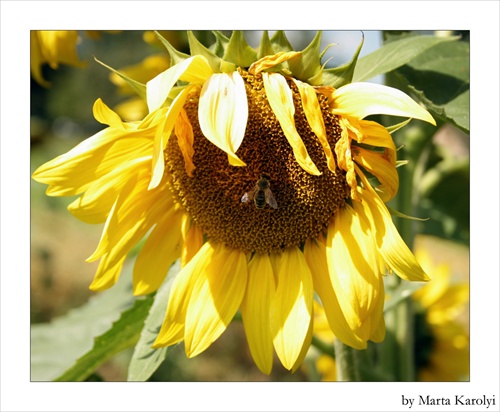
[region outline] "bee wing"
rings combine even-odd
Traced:
[[[265,191],[266,195],[266,201],[272,208],[276,209],[278,208],[276,199],[270,189],[269,189]]]
[[[258,190],[258,187],[254,187],[253,189],[248,192],[244,193],[241,199],[241,202],[247,202],[253,199],[257,190]]]

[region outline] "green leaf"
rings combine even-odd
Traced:
[[[146,86],[143,84],[137,81],[132,79],[109,66],[95,58],[96,62],[97,62],[111,71],[119,76],[129,84],[142,100],[146,101]]]
[[[54,381],[83,381],[94,372],[96,368],[120,352],[134,345],[138,340],[142,329],[144,325],[144,321],[153,302],[152,295],[142,299],[136,299],[133,307],[123,312],[119,320],[113,323],[111,329],[95,339],[93,348],[79,359],[73,366]]]
[[[469,89],[445,105],[444,108],[447,118],[451,120],[455,125],[464,131],[468,133],[470,129],[470,94]]]
[[[91,297],[87,303],[78,308],[69,311],[67,315],[56,318],[51,323],[35,324],[31,326],[31,381],[50,381],[60,375],[67,369],[81,356],[92,349],[94,337],[103,333],[111,327],[112,323],[120,317],[120,313],[132,305],[134,301],[132,293],[130,270],[126,267],[116,285],[112,288]]]
[[[161,34],[155,31],[155,33],[158,38],[165,47],[166,48],[168,53],[169,53],[170,62],[170,66],[173,66],[177,64],[181,63],[185,60],[190,57],[190,55],[177,51]]]
[[[457,96],[446,103],[441,105],[436,103],[427,97],[423,91],[417,89],[413,86],[409,84],[409,88],[413,93],[426,107],[433,115],[433,116],[438,118],[445,122],[450,122],[465,132],[469,134],[470,114],[470,93],[468,89],[464,91]],[[443,91],[441,99],[446,100],[445,92]]]
[[[248,67],[257,60],[257,54],[254,49],[251,48],[246,41],[241,31],[235,30],[230,39],[228,46],[224,55],[224,60],[234,63],[235,65],[243,68]]]
[[[469,43],[460,41],[449,42],[441,43],[433,47],[426,52],[421,54],[409,62],[408,65],[415,70],[432,72],[441,74],[456,78],[468,84],[470,81],[470,47]]]
[[[347,63],[343,65],[333,68],[323,70],[323,84],[337,88],[352,82],[354,72],[356,65],[358,61],[359,54],[362,48],[364,41],[364,34],[356,51],[351,60]]]
[[[178,260],[170,269],[166,280],[159,289],[154,298],[154,302],[147,317],[139,340],[135,348],[129,365],[128,374],[128,381],[147,381],[151,376],[163,362],[167,353],[167,347],[156,349],[151,347],[158,334],[164,319],[169,298],[171,287],[176,276],[180,270],[180,264]]]
[[[417,56],[429,49],[441,43],[446,42],[455,41],[459,37],[411,36],[385,44],[380,48],[359,60],[354,72],[353,82],[358,82],[367,80],[396,69],[409,62]]]

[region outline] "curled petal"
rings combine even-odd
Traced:
[[[273,55],[266,56],[258,60],[252,64],[249,68],[248,72],[251,74],[256,74],[273,67],[283,62],[292,58],[300,55],[302,53],[294,51],[288,52],[279,52]]]
[[[384,156],[384,153],[378,153],[359,147],[357,147],[352,149],[353,157],[357,164],[361,166],[376,177],[380,181],[381,185],[377,186],[376,189],[379,193],[383,201],[387,202],[393,198],[397,193],[399,185],[399,176],[394,165]]]

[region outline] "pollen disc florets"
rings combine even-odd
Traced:
[[[192,177],[187,174],[183,157],[176,138],[170,138],[166,151],[166,167],[171,177],[170,184],[175,198],[187,211],[211,241],[248,252],[268,253],[278,251],[290,246],[300,246],[309,238],[314,238],[324,231],[336,210],[343,205],[350,191],[343,171],[337,168],[335,175],[328,168],[323,148],[309,125],[303,110],[299,93],[293,82],[289,82],[294,98],[296,128],[304,143],[310,156],[322,174],[314,176],[303,170],[296,160],[293,151],[282,130],[280,125],[267,100],[261,74],[253,75],[241,71],[247,93],[249,114],[244,139],[237,152],[238,157],[247,164],[243,167],[229,165],[227,155],[203,136],[198,122],[198,107],[199,91],[193,92],[184,107],[193,128],[194,138],[194,151],[193,162],[195,166]],[[318,98],[321,106],[329,144],[332,149],[340,137],[341,129],[336,116],[329,112],[326,99],[319,94]],[[254,189],[264,174],[269,180],[269,188],[276,202],[277,209],[269,203],[261,208],[257,207],[252,196],[260,196],[259,206],[265,193]],[[245,193],[248,200],[242,202]]]

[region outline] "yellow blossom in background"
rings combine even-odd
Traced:
[[[381,114],[420,119],[435,124],[430,114],[400,90],[369,83],[354,83],[332,87],[320,62],[319,34],[304,51],[286,50],[287,43],[281,36],[270,40],[265,33],[257,52],[249,47],[238,31],[229,39],[216,35],[225,49],[218,54],[200,44],[192,33],[188,35],[192,56],[179,53],[164,39],[172,66],[148,81],[144,89],[148,112],[143,120],[125,122],[99,99],[94,106],[94,117],[107,127],[73,149],[40,167],[33,175],[36,180],[49,185],[47,194],[54,196],[81,195],[68,208],[78,218],[89,223],[105,223],[101,239],[89,261],[101,260],[91,290],[102,290],[113,286],[131,249],[143,238],[147,238],[135,261],[133,280],[134,295],[154,293],[164,280],[172,263],[180,257],[183,268],[173,281],[165,319],[153,346],[161,347],[183,342],[188,358],[202,353],[220,336],[240,309],[250,350],[260,371],[270,374],[274,351],[286,369],[296,370],[306,355],[312,338],[313,294],[319,295],[329,327],[339,340],[357,349],[365,349],[368,341],[382,342],[385,332],[383,275],[389,271],[408,281],[425,281],[429,279],[396,230],[385,204],[397,194],[396,149],[390,134],[382,125],[365,119],[368,115]]]
[[[413,296],[417,304],[416,351],[417,373],[420,381],[457,381],[468,380],[470,359],[469,336],[468,332],[461,317],[467,307],[469,299],[469,283],[465,280],[453,280],[449,263],[443,263],[436,265],[430,251],[424,247],[419,247],[415,253],[417,259],[434,280],[419,290]]]
[[[48,64],[52,69],[56,69],[62,64],[78,67],[83,67],[87,64],[80,60],[75,49],[79,39],[78,31],[73,30],[65,31],[61,30],[57,31],[46,31],[34,30],[30,32],[30,57],[31,73],[34,78],[41,86],[48,87],[49,83],[43,78],[41,68],[44,64]]]

